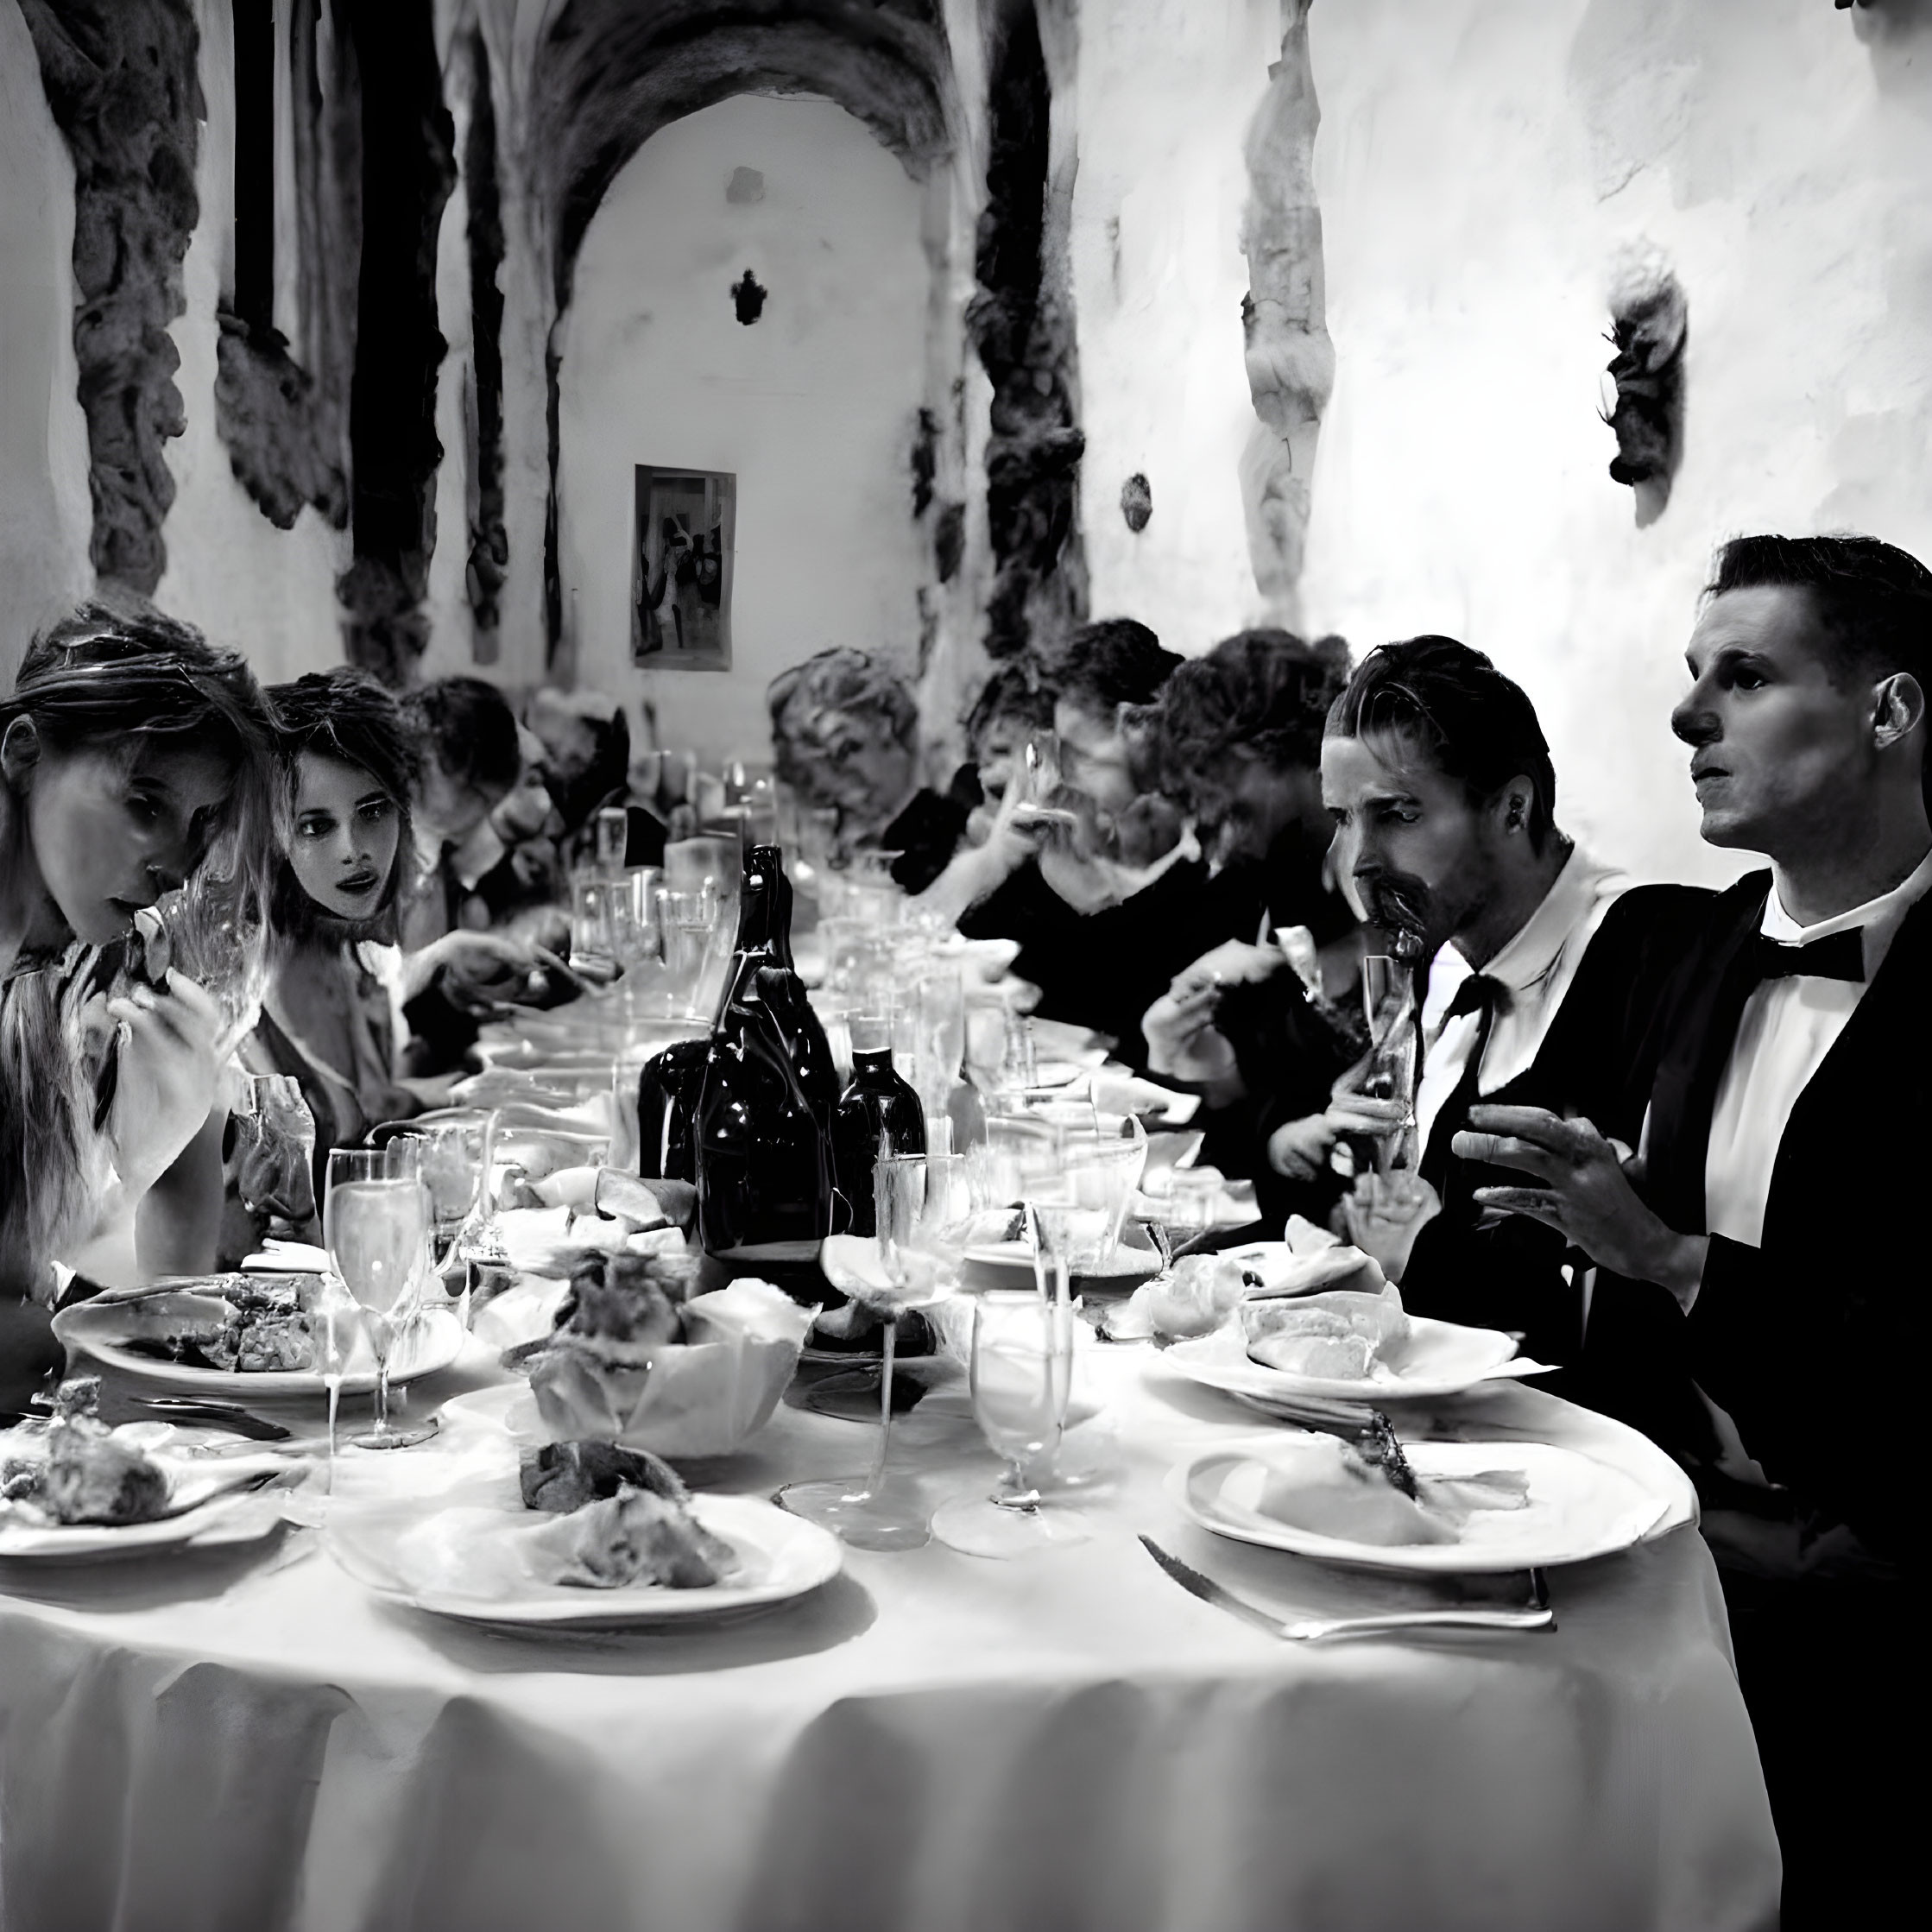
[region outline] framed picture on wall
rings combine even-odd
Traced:
[[[644,464],[635,465],[631,654],[633,665],[654,669],[728,671],[731,662],[729,617],[733,575],[736,483],[735,474]]]

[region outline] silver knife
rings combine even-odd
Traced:
[[[1554,1630],[1556,1622],[1540,1573],[1531,1572],[1538,1603],[1518,1610],[1467,1607],[1431,1610],[1414,1610],[1342,1619],[1285,1620],[1262,1611],[1171,1555],[1144,1534],[1138,1538],[1159,1567],[1188,1593],[1279,1638],[1299,1641],[1417,1628],[1443,1627],[1511,1631]]]

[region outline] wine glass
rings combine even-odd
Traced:
[[[167,932],[171,963],[211,994],[222,1016],[222,1025],[214,1048],[216,1059],[224,1061],[257,1022],[268,978],[267,926],[257,908],[234,881],[218,879],[205,867],[158,901],[156,909]]]
[[[1000,1484],[989,1495],[975,1491],[944,1504],[932,1518],[931,1532],[946,1545],[969,1555],[1003,1559],[1086,1542],[1093,1535],[1090,1524],[1078,1511],[1043,1506],[1043,1494],[1031,1470],[1050,1462],[1064,1430],[1073,1367],[1073,1315],[1064,1291],[1049,1298],[1033,1291],[990,1291],[975,1297],[969,1380],[974,1415],[988,1443],[1007,1464]]]
[[[390,1149],[413,1150],[420,1175],[429,1196],[432,1268],[440,1276],[451,1260],[459,1234],[474,1214],[483,1182],[486,1122],[452,1120],[420,1124],[388,1141]]]
[[[389,1363],[395,1339],[408,1318],[424,1269],[430,1217],[428,1193],[407,1150],[336,1149],[330,1155],[325,1206],[325,1243],[334,1272],[361,1309],[377,1369],[372,1430],[353,1439],[357,1447],[383,1449],[413,1446],[436,1433],[436,1419],[407,1430],[393,1427],[388,1417]]]
[[[232,1161],[237,1196],[249,1215],[261,1217],[270,1234],[294,1237],[315,1220],[313,1157],[316,1132],[314,1121],[294,1075],[244,1075],[232,1114],[237,1131]]]
[[[1388,957],[1371,955],[1362,961],[1363,993],[1373,1046],[1360,1074],[1360,1090],[1366,1097],[1400,1102],[1404,1110],[1401,1117],[1373,1136],[1375,1172],[1386,1184],[1398,1171],[1414,1166],[1415,1102],[1419,1071],[1419,1037],[1416,1022],[1413,975],[1402,963]]]
[[[837,1478],[790,1484],[774,1499],[790,1511],[827,1527],[856,1548],[900,1551],[921,1547],[930,1539],[927,1511],[910,1479],[888,1474],[896,1316],[910,1310],[931,1305],[950,1293],[957,1281],[961,1249],[952,1238],[963,1226],[965,1203],[962,1163],[957,1156],[882,1155],[874,1170],[875,1236],[873,1244],[854,1241],[854,1248],[873,1247],[876,1261],[862,1273],[841,1269],[840,1285],[881,1318],[882,1337],[879,1434],[871,1468],[864,1477]]]

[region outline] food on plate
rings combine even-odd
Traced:
[[[702,1588],[717,1582],[737,1566],[732,1546],[698,1523],[684,1501],[622,1481],[612,1496],[588,1502],[545,1527],[533,1539],[549,1581],[578,1587],[609,1589],[634,1584],[653,1584],[672,1588]]]
[[[248,1273],[226,1276],[207,1284],[196,1284],[192,1292],[218,1297],[223,1306],[221,1315],[174,1321],[161,1333],[130,1335],[120,1345],[129,1352],[223,1373],[271,1373],[308,1370],[315,1366],[315,1342],[312,1317],[303,1304],[314,1289],[315,1277],[300,1274]]]
[[[681,1504],[688,1499],[685,1486],[674,1471],[655,1454],[599,1441],[574,1441],[546,1444],[523,1452],[519,1467],[521,1493],[526,1508],[552,1513],[566,1514],[592,1501],[613,1499],[623,1485],[650,1491]]]
[[[88,1376],[65,1383],[57,1395],[54,1417],[35,1446],[44,1446],[44,1454],[9,1459],[0,1468],[0,1496],[47,1520],[64,1525],[127,1525],[151,1520],[166,1512],[170,1490],[166,1474],[142,1450],[98,1419],[99,1379]]]
[[[1368,1295],[1380,1294],[1386,1279],[1375,1259],[1353,1246],[1335,1243],[1315,1252],[1271,1255],[1266,1261],[1252,1265],[1258,1294],[1267,1296],[1300,1296],[1320,1292],[1344,1291]]]
[[[1261,1514],[1310,1532],[1358,1544],[1392,1546],[1453,1543],[1461,1537],[1471,1517],[1479,1512],[1520,1510],[1527,1502],[1527,1478],[1519,1471],[1497,1470],[1460,1478],[1412,1476],[1413,1494],[1396,1486],[1388,1462],[1339,1437],[1321,1436],[1304,1445],[1292,1467],[1268,1468],[1256,1507]]]
[[[1389,1285],[1375,1294],[1338,1290],[1290,1300],[1274,1298],[1244,1302],[1241,1313],[1250,1358],[1266,1367],[1313,1379],[1355,1381],[1369,1379],[1372,1370],[1398,1354],[1411,1331],[1398,1290]]]
[[[1253,1279],[1238,1261],[1222,1254],[1204,1253],[1184,1256],[1174,1262],[1171,1271],[1146,1285],[1146,1310],[1155,1333],[1177,1340],[1212,1333],[1241,1301]]]

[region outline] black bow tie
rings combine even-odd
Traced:
[[[1444,1014],[1443,1025],[1465,1013],[1480,1013],[1490,1019],[1509,1009],[1513,1001],[1510,988],[1499,979],[1476,972],[1468,976],[1459,984]]]
[[[1803,975],[1822,977],[1861,984],[1866,979],[1861,929],[1849,929],[1804,944],[1784,944],[1760,935],[1756,938],[1752,958],[1759,979],[1767,980]]]

